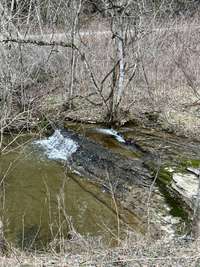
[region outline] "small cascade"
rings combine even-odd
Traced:
[[[107,135],[112,136],[119,142],[121,143],[125,143],[125,139],[115,130],[111,128],[110,129],[102,128],[96,128],[95,130],[100,133]]]
[[[50,159],[59,160],[67,160],[72,154],[76,152],[78,148],[78,144],[71,139],[62,135],[61,131],[57,129],[53,134],[53,135],[45,139],[34,141],[34,145],[35,144],[41,148],[44,152],[46,156]]]

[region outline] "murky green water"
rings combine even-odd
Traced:
[[[0,168],[1,182],[0,191],[1,198],[0,211],[0,217],[3,221],[5,230],[4,234],[8,241],[14,242],[18,246],[22,248],[45,248],[48,243],[55,239],[60,240],[67,237],[69,231],[74,229],[79,233],[85,235],[100,236],[106,243],[117,238],[119,229],[115,206],[113,200],[107,192],[102,193],[102,188],[99,188],[85,179],[81,178],[70,172],[66,173],[66,169],[61,163],[47,159],[39,151],[35,150],[31,144],[29,144],[5,155],[0,156]],[[125,217],[124,221],[132,228],[139,229],[139,221],[130,213],[119,208],[119,212]]]
[[[4,233],[7,240],[12,242],[20,248],[45,248],[50,241],[57,240],[61,240],[69,237],[69,232],[74,230],[83,235],[88,235],[102,238],[103,242],[111,243],[119,237],[124,237],[123,229],[128,227],[140,232],[144,232],[141,226],[141,221],[133,214],[123,208],[117,202],[117,210],[114,201],[110,195],[101,188],[86,179],[67,171],[62,163],[52,160],[48,160],[43,153],[32,145],[31,142],[27,143],[30,137],[25,135],[21,138],[14,141],[4,152],[11,151],[8,153],[3,153],[0,157],[0,218],[4,224]],[[121,132],[125,139],[130,138],[134,140],[145,149],[158,154],[162,159],[162,164],[174,164],[178,166],[183,158],[197,159],[199,155],[198,144],[186,144],[184,139],[182,139],[160,133],[130,128],[122,128]],[[142,152],[134,149],[130,146],[117,142],[116,139],[99,133],[93,130],[94,126],[72,124],[67,127],[74,129],[84,135],[96,141],[115,152],[131,158],[143,157]],[[169,211],[172,215],[184,218],[183,210],[178,205],[174,199],[167,195],[161,190],[159,194],[164,194],[169,207]],[[120,226],[119,223],[117,214],[120,215]],[[158,203],[159,210],[163,209]]]

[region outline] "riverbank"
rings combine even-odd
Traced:
[[[76,55],[76,67],[74,71],[70,68],[72,51],[61,46],[37,45],[29,43],[21,45],[10,43],[2,45],[5,57],[2,66],[9,66],[4,72],[11,76],[12,83],[7,96],[7,83],[3,84],[5,89],[1,94],[1,138],[0,145],[2,154],[7,153],[8,149],[4,144],[4,133],[12,134],[17,133],[19,137],[22,132],[32,132],[40,136],[69,122],[79,123],[78,127],[83,129],[85,123],[108,125],[110,98],[110,88],[112,88],[112,78],[98,91],[98,87],[113,66],[114,42],[106,26],[105,34],[99,34],[99,28],[104,29],[103,25],[98,25],[98,31],[96,30],[98,21],[94,21],[92,28],[92,34],[82,34],[82,40],[79,45],[82,55]],[[166,151],[171,156],[171,148],[181,155],[176,140],[170,146],[165,139],[165,134],[172,133],[178,136],[190,137],[181,144],[190,140],[200,140],[199,93],[198,57],[199,29],[198,20],[182,20],[176,22],[173,28],[168,25],[153,28],[152,23],[145,33],[135,45],[140,47],[141,51],[139,56],[133,49],[127,48],[126,53],[127,66],[131,68],[133,63],[140,61],[132,81],[125,89],[120,107],[118,111],[118,118],[113,127],[118,128],[130,125],[134,128],[145,126],[149,131],[162,130],[161,142],[157,143],[155,148],[152,144],[152,149],[159,155],[163,156]],[[194,241],[177,238],[165,240],[161,232],[158,240],[150,240],[145,236],[136,236],[132,235],[127,240],[119,242],[119,246],[115,248],[106,248],[95,241],[86,240],[78,234],[71,240],[64,240],[63,252],[57,253],[55,247],[48,249],[46,253],[37,251],[35,253],[16,250],[9,243],[4,255],[0,259],[0,266],[26,265],[35,266],[131,266],[171,266],[197,266],[199,259],[199,240]],[[145,212],[134,205],[141,202],[145,207],[150,194],[144,195],[143,190],[136,192],[131,190],[127,196],[129,201],[123,204],[130,204],[138,212]],[[171,182],[171,175],[164,170],[163,177],[164,181]],[[147,137],[135,139],[144,144]],[[89,65],[85,65],[85,56]],[[129,74],[125,82],[129,82]],[[171,165],[173,157],[169,157]],[[151,138],[154,145],[156,140]],[[129,54],[133,56],[129,61]],[[17,136],[13,134],[13,141]],[[70,96],[70,87],[73,91]],[[164,154],[158,154],[163,150]],[[171,167],[168,162],[167,168]],[[154,224],[159,224],[154,220]],[[44,40],[48,42],[43,35]]]
[[[22,262],[33,262],[36,266],[43,264],[49,266],[54,263],[63,266],[74,263],[77,261],[77,266],[81,266],[85,261],[85,266],[94,266],[94,261],[101,266],[115,266],[117,261],[127,261],[126,266],[134,266],[133,263],[142,259],[142,264],[150,264],[151,260],[159,264],[166,258],[167,260],[166,264],[173,261],[174,263],[186,261],[182,266],[186,266],[198,258],[198,252],[194,251],[195,245],[190,239],[182,239],[175,234],[170,226],[176,217],[167,216],[160,214],[166,209],[169,213],[169,207],[173,209],[173,216],[179,216],[180,210],[172,202],[168,207],[158,192],[140,189],[133,185],[126,193],[122,204],[139,216],[142,220],[150,223],[151,227],[145,236],[133,233],[123,241],[119,240],[117,248],[108,249],[98,240],[89,240],[77,233],[72,238],[61,240],[61,247],[57,241],[56,245],[62,248],[60,253],[57,253],[56,246],[52,246],[44,253],[40,254],[39,250],[34,253],[30,251],[26,253],[18,251],[8,244],[8,249],[5,253],[7,258],[14,257],[11,261],[17,259]],[[167,168],[171,167],[169,163],[176,169],[176,163],[179,171],[181,166],[185,171],[186,165],[182,166],[182,160],[186,158],[190,159],[197,156],[199,150],[197,144],[193,143],[189,144],[185,143],[187,139],[168,134],[147,129],[132,128],[122,127],[120,131],[121,140],[126,139],[133,140],[146,151],[151,148],[161,160],[162,164],[161,175],[161,179],[166,187],[171,178],[167,172]],[[77,132],[83,134],[78,136],[74,133],[70,133],[72,137],[77,144],[81,144],[82,148],[89,151],[91,145],[89,140],[84,140],[85,136],[95,139],[97,143],[91,143],[96,146],[91,155],[88,151],[87,157],[80,149],[80,153],[78,163],[80,173],[84,172],[84,167],[89,170],[93,170],[93,177],[97,170],[97,176],[100,175],[98,165],[95,170],[93,164],[97,164],[94,157],[97,155],[98,145],[98,139],[104,147],[112,147],[113,152],[119,153],[118,156],[109,152],[110,158],[115,159],[116,157],[120,158],[120,154],[124,151],[124,156],[131,157],[135,156],[132,150],[127,151],[125,147],[112,137],[101,136],[102,132],[97,129],[93,126],[74,123],[70,125],[66,125],[67,129],[76,129]],[[73,162],[75,170],[77,162],[75,155]],[[183,233],[187,232],[183,224],[181,226]],[[91,162],[83,162],[84,158],[89,158]],[[151,231],[156,224],[156,232]],[[186,252],[184,243],[188,245]],[[144,250],[146,246],[150,249],[148,251]],[[102,152],[107,151],[100,147]],[[56,141],[56,149],[59,145]],[[191,164],[189,160],[186,164]],[[166,247],[162,244],[166,242]],[[106,256],[102,260],[102,255]],[[165,251],[160,252],[161,248]],[[157,238],[154,236],[157,232]],[[62,255],[65,250],[65,256]],[[27,188],[31,187],[27,184]],[[32,160],[30,163],[33,166]],[[157,243],[157,248],[154,247]]]

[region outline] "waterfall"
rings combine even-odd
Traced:
[[[66,160],[74,153],[75,153],[78,148],[78,144],[71,139],[72,138],[64,137],[61,132],[61,131],[57,129],[53,134],[53,135],[45,139],[34,141],[34,144],[41,148],[44,153],[49,159]]]
[[[100,133],[107,135],[112,136],[119,142],[121,143],[125,143],[125,141],[123,137],[115,130],[111,128],[111,129],[100,128],[96,128],[95,130]]]

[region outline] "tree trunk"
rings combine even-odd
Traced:
[[[116,98],[116,102],[115,104],[117,109],[119,105],[124,91],[124,87],[125,71],[125,66],[124,49],[124,40],[123,23],[121,16],[119,19],[119,28],[117,34],[116,40],[117,52],[117,58],[119,61],[119,74],[117,87]]]

